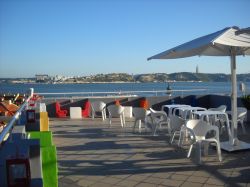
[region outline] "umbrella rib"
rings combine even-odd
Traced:
[[[226,51],[222,49],[214,43],[213,44],[211,47],[223,53]],[[230,56],[231,53],[230,50],[229,52],[228,50]]]
[[[250,47],[245,47],[238,50],[241,50],[242,55],[245,56],[245,52],[250,49]]]
[[[236,30],[236,35],[243,34],[243,33],[246,34],[244,33],[249,34],[250,34],[250,27],[242,29],[241,29],[237,31]]]

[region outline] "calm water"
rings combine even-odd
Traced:
[[[149,91],[166,90],[168,84],[164,83],[104,83],[106,84],[100,83],[100,84],[96,83],[94,84],[0,84],[0,93],[26,93],[30,88],[34,88],[35,93],[54,93],[77,92],[116,92],[131,91],[135,92],[130,94],[143,95],[147,96],[150,95],[156,95],[156,93],[139,93],[135,91]],[[231,82],[176,82],[174,83],[170,83],[172,90],[193,90],[187,92],[181,91],[177,91],[173,92],[173,95],[188,95],[193,94],[197,95],[212,94],[230,94],[231,90]],[[250,89],[250,82],[244,84]],[[157,93],[157,95],[163,95],[166,93]],[[194,90],[197,89],[206,89],[202,91]],[[46,97],[50,97],[52,95],[46,95]],[[242,93],[238,90],[239,95]],[[238,87],[239,89],[239,82]]]

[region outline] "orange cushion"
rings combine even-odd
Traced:
[[[120,101],[119,100],[115,100],[115,105],[120,105]]]
[[[139,106],[145,109],[148,109],[149,108],[149,104],[147,99],[142,99],[139,104]]]

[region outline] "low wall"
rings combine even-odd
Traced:
[[[186,104],[194,106],[198,106],[208,108],[212,108],[217,107],[221,105],[227,105],[227,110],[231,110],[231,101],[229,96],[213,95],[202,95],[204,96],[188,95],[190,96],[180,97],[161,96],[141,97],[123,97],[119,98],[115,97],[92,98],[87,98],[79,99],[81,98],[73,99],[59,99],[61,98],[55,99],[44,99],[43,101],[46,105],[47,110],[49,117],[55,117],[55,102],[58,101],[63,109],[67,109],[69,111],[70,106],[71,107],[83,107],[85,102],[88,100],[91,102],[100,100],[104,102],[108,105],[114,104],[116,100],[119,100],[121,105],[126,106],[138,107],[141,100],[146,98],[150,107],[154,108],[156,110],[160,110],[162,105],[177,103],[180,104]],[[240,99],[238,99],[238,106],[242,106]]]

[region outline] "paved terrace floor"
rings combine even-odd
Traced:
[[[219,162],[214,148],[209,149],[209,156],[202,158],[203,164],[199,165],[195,164],[192,153],[192,159],[186,158],[188,146],[181,148],[169,144],[169,137],[162,133],[157,136],[151,136],[146,131],[141,134],[132,132],[133,120],[127,121],[126,128],[122,129],[117,118],[110,129],[107,121],[104,122],[100,119],[91,120],[91,119],[74,120],[66,119],[51,119],[50,123],[50,127],[54,135],[54,142],[57,147],[59,178],[59,187],[75,187],[84,186],[99,187],[112,186],[116,187],[131,186],[143,187],[164,186],[186,186],[190,187],[203,186],[231,186],[235,187],[242,186],[250,186],[250,151],[236,152],[232,153],[222,152],[223,161]],[[250,143],[250,128],[247,128],[248,134],[243,136],[240,130],[239,134],[241,139]]]

